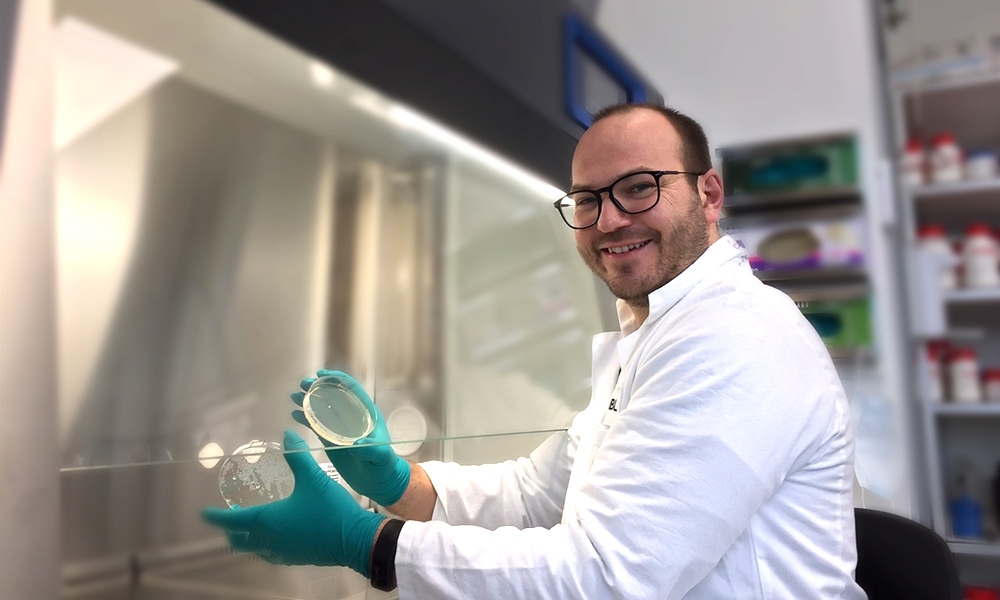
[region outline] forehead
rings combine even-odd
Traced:
[[[639,108],[604,118],[584,133],[575,150],[572,166],[572,178],[574,188],[604,186],[625,173],[636,170],[683,170],[682,146],[679,134],[665,116],[651,109]]]

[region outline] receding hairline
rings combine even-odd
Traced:
[[[637,112],[645,112],[654,114],[658,116],[665,122],[670,125],[671,129],[680,137],[680,132],[678,128],[668,116],[661,111],[645,105],[638,104],[630,104],[613,107],[617,110],[605,114],[597,113],[600,117],[595,119],[583,135],[585,135],[593,129],[593,127],[602,122],[618,117],[626,117]]]
[[[702,125],[689,116],[675,109],[656,102],[644,102],[640,103],[625,103],[608,106],[594,113],[591,127],[606,119],[619,115],[627,115],[640,110],[644,110],[656,113],[669,123],[672,129],[680,140],[680,157],[686,169],[702,172],[712,169],[712,163],[708,140]]]
[[[622,106],[626,107],[604,115],[592,123],[590,128],[585,131],[578,142],[573,155],[573,162],[575,166],[577,155],[577,151],[584,140],[593,130],[594,126],[601,122],[620,116],[625,117],[642,109],[651,112],[659,114],[668,125],[676,137],[676,141],[680,155],[680,159],[684,169],[688,168],[687,160],[686,143],[681,133],[676,125],[665,115],[662,112],[650,107],[642,105],[631,104]],[[662,164],[654,168],[647,165],[636,165],[635,170],[655,170],[655,168],[662,168]],[[572,185],[573,189],[579,187],[578,183],[574,181]]]

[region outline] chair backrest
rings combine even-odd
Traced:
[[[872,600],[962,600],[962,593],[954,557],[946,542],[932,530],[912,520],[890,513],[868,509],[855,508],[858,557],[856,581]]]

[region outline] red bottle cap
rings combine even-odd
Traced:
[[[976,351],[972,348],[954,348],[950,354],[949,360],[953,361],[960,360],[976,360]]]
[[[968,586],[963,586],[962,591],[964,600],[1000,600],[1000,592],[991,588]]]
[[[988,382],[1000,382],[1000,368],[992,368],[984,371],[984,380]]]
[[[923,145],[922,141],[918,138],[915,137],[908,140],[905,146],[905,151],[909,153],[910,152],[923,152]]]
[[[979,235],[991,237],[991,231],[989,226],[984,223],[972,223],[967,226],[965,232],[966,236],[974,236]]]
[[[927,348],[928,358],[933,361],[937,361],[942,359],[948,354],[949,344],[947,340],[932,340],[927,343]]]
[[[954,136],[950,133],[943,133],[938,134],[934,136],[932,143],[933,146],[950,145],[955,145],[956,143]]]
[[[945,233],[944,228],[938,224],[924,224],[919,227],[918,232],[918,237],[922,239],[925,238],[945,238]]]

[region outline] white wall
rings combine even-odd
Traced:
[[[714,148],[741,142],[834,130],[860,129],[867,134],[877,127],[874,99],[874,64],[870,59],[873,41],[869,27],[868,4],[865,0],[814,0],[809,2],[704,0],[700,2],[651,0],[613,0],[602,2],[598,15],[598,24],[664,95],[666,103],[702,122]]]

